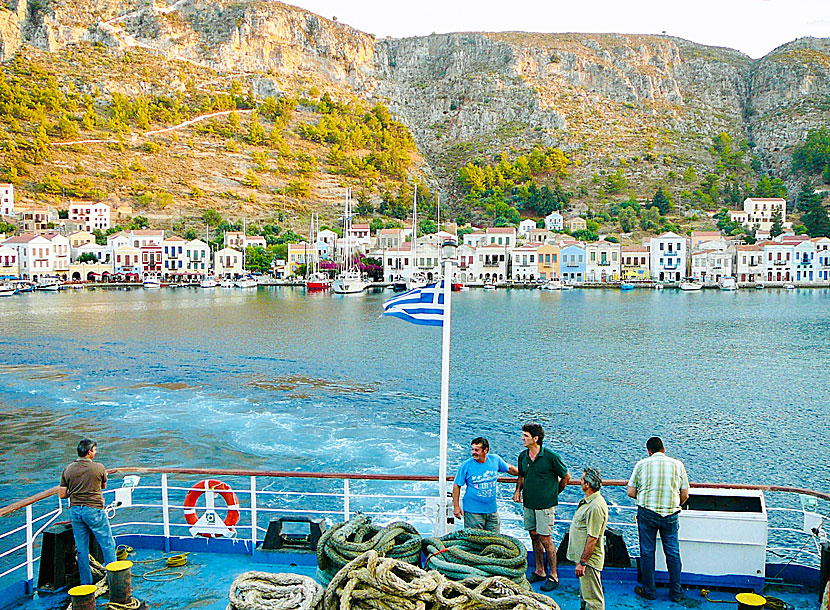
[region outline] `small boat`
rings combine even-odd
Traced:
[[[40,291],[59,291],[62,287],[60,280],[58,278],[48,277],[43,277],[36,285],[36,289]]]
[[[727,291],[733,291],[737,290],[737,283],[736,278],[730,276],[726,276],[721,279],[718,285],[720,290]]]
[[[401,275],[396,275],[392,281],[392,285],[393,291],[397,292],[401,292],[406,290],[406,279]]]
[[[28,293],[34,291],[35,286],[32,282],[24,281],[19,281],[16,286],[19,293]]]
[[[143,287],[147,289],[157,289],[161,287],[161,282],[158,276],[150,275],[145,277],[143,283]]]
[[[257,281],[251,275],[247,275],[241,277],[234,282],[234,285],[239,288],[256,288],[258,285]]]
[[[795,288],[794,284],[790,283],[785,283],[782,287],[786,290],[794,290]]]
[[[214,288],[218,286],[218,283],[215,277],[211,276],[205,276],[201,279],[199,284],[201,288]]]
[[[483,286],[484,290],[495,290],[496,288],[495,280],[489,279],[487,280],[486,280]]]
[[[414,272],[406,278],[406,289],[409,290],[425,287],[429,282],[427,277],[424,273],[420,272]]]
[[[654,289],[657,290],[663,290],[664,288],[664,284],[659,282],[654,285]]]
[[[235,287],[235,283],[233,279],[228,277],[221,279],[220,286],[223,288],[233,288]]]
[[[701,282],[695,278],[687,278],[685,281],[681,282],[679,286],[680,290],[687,291],[700,291],[703,286]]]
[[[559,291],[563,289],[563,285],[560,279],[551,279],[545,283],[540,287],[542,290],[549,291]]]
[[[451,283],[451,290],[455,292],[459,292],[463,290],[464,290],[464,284],[463,284],[459,282],[455,282]]]
[[[0,284],[0,297],[5,297],[12,296],[18,291],[15,285],[9,282],[4,283]]]
[[[363,278],[360,272],[356,270],[347,271],[338,275],[332,285],[333,292],[337,294],[354,294],[363,292],[366,288],[368,284]]]
[[[321,291],[330,289],[332,283],[330,278],[324,273],[319,272],[317,273],[313,273],[306,279],[306,287],[307,291]]]
[[[634,285],[630,283],[623,282],[622,284],[621,282],[620,289],[623,291],[630,291],[634,289]]]

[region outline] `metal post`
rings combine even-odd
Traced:
[[[350,483],[349,479],[344,479],[344,520],[349,522],[350,516]]]
[[[26,516],[26,551],[27,581],[25,586],[27,593],[31,593],[33,589],[34,572],[33,571],[34,563],[33,542],[33,528],[32,505],[27,505],[25,510]]]
[[[251,476],[251,538],[252,542],[251,553],[253,555],[255,551],[257,543],[257,485],[255,476]]]
[[[449,258],[444,261],[444,318],[442,328],[442,352],[440,418],[440,449],[439,468],[438,537],[447,534],[447,456],[448,432],[448,403],[449,381],[450,344],[452,262]]]
[[[162,508],[163,508],[163,529],[165,552],[170,552],[170,531],[169,510],[168,487],[168,480],[167,473],[162,473],[161,478]]]

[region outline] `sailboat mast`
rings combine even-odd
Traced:
[[[413,263],[413,273],[417,271],[417,185],[414,186],[413,209],[413,218],[412,241]]]

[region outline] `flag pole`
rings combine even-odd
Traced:
[[[440,447],[439,468],[438,537],[447,534],[447,468],[449,373],[450,353],[451,299],[452,268],[453,256],[448,255],[455,249],[446,247],[453,244],[445,244],[444,251],[444,318],[442,328],[442,355],[441,378],[440,411]]]

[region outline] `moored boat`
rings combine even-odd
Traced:
[[[306,289],[309,291],[321,291],[330,289],[332,284],[331,279],[325,274],[321,272],[313,273],[306,279]]]
[[[40,291],[47,291],[52,292],[61,290],[62,286],[61,282],[59,278],[55,277],[44,276],[40,278],[38,282],[36,283],[35,288]]]
[[[620,289],[623,291],[630,291],[634,289],[634,284],[625,282],[621,282]]]
[[[563,287],[561,280],[557,279],[551,279],[545,283],[540,286],[541,289],[547,291],[561,291]]]
[[[10,282],[0,283],[0,297],[5,297],[12,296],[17,293],[17,289],[15,285]]]
[[[679,284],[679,288],[683,291],[700,291],[703,286],[699,280],[695,278],[688,278]]]
[[[143,281],[143,287],[147,289],[157,289],[161,287],[161,281],[158,276],[154,275],[147,275]]]
[[[736,278],[730,276],[726,276],[721,279],[718,284],[719,289],[725,291],[733,291],[737,290],[737,283]]]
[[[218,283],[215,277],[211,276],[204,276],[200,281],[200,288],[214,288],[218,286]]]
[[[783,288],[786,290],[794,290],[795,288],[794,284],[790,283],[787,283],[783,285]]]
[[[222,288],[234,288],[235,286],[235,282],[232,278],[228,277],[226,277],[221,279],[220,286]]]
[[[245,275],[237,279],[234,283],[235,287],[242,288],[257,288],[258,284],[255,278],[249,275]]]

